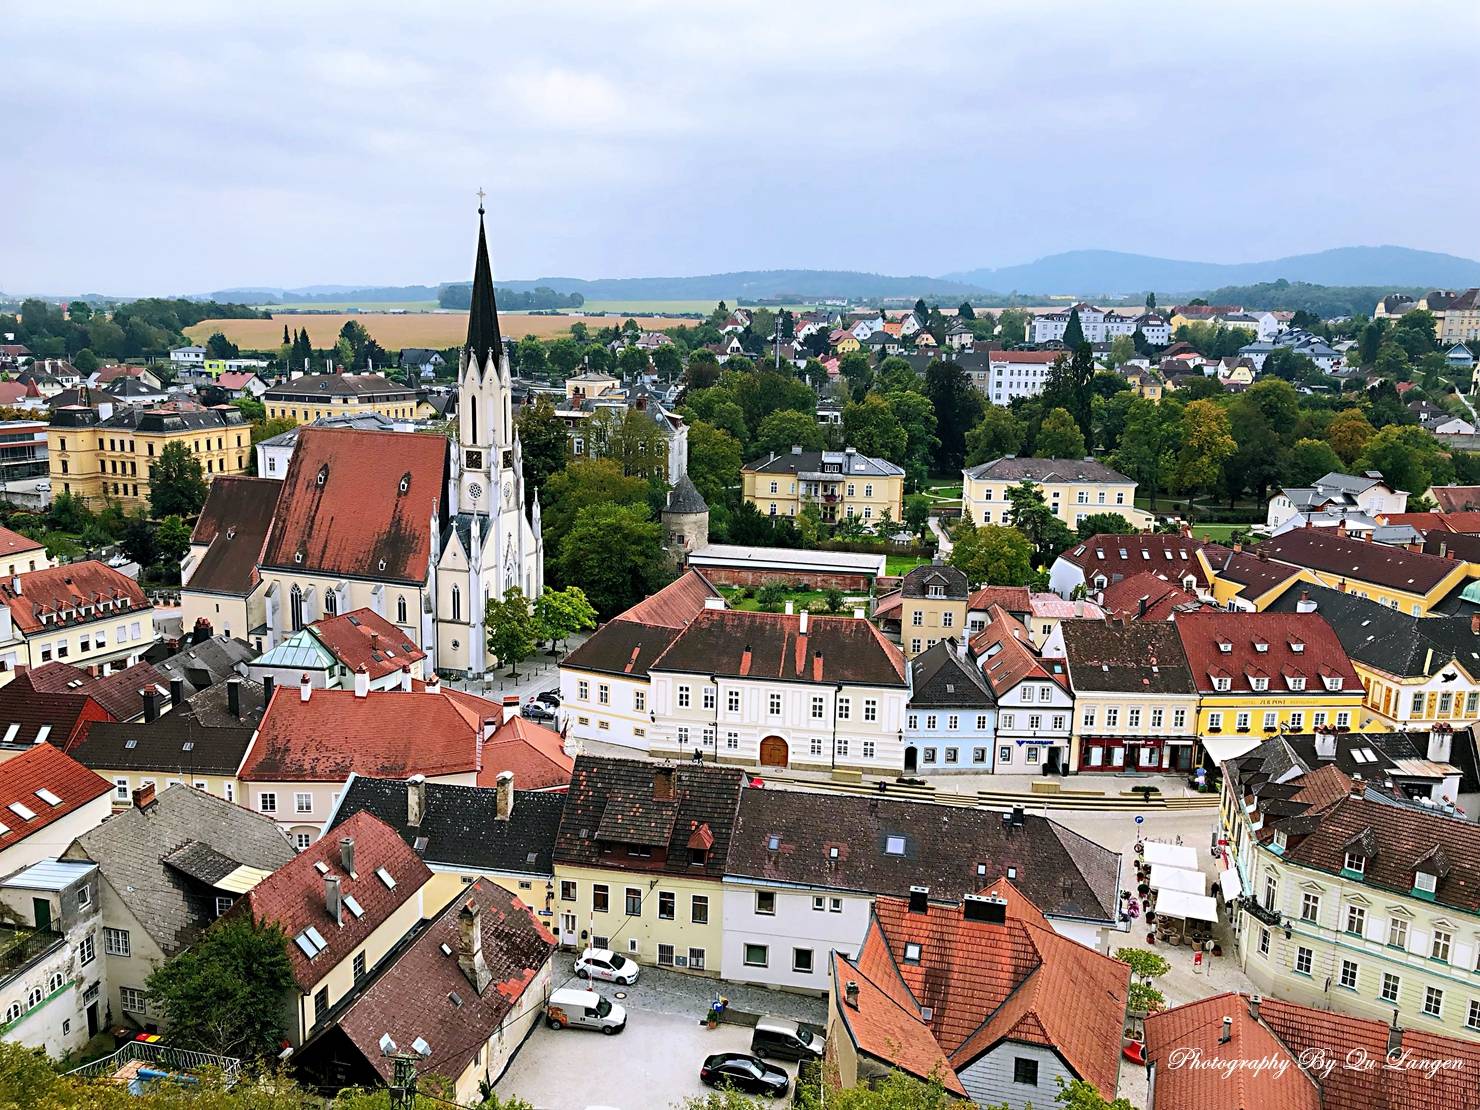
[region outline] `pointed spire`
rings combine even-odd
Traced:
[[[467,343],[471,361],[476,363],[480,375],[490,355],[497,361],[502,358],[502,345],[498,322],[494,287],[483,219],[484,209],[480,191],[478,243],[471,297]]]

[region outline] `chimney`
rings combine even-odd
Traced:
[[[172,708],[178,708],[184,700],[184,683],[182,678],[171,678],[170,685],[170,703]]]
[[[338,876],[330,874],[325,876],[325,902],[326,910],[338,926],[343,924],[342,918],[341,881]]]
[[[1337,738],[1335,731],[1319,731],[1314,734],[1314,744],[1316,758],[1321,761],[1331,761],[1336,758]]]
[[[226,685],[228,713],[236,719],[241,719],[241,708],[240,693],[241,681],[239,677],[232,677],[227,680]]]
[[[269,674],[263,677],[264,709],[271,700],[275,687],[275,678]]]
[[[864,619],[865,615],[865,610],[861,607],[853,607],[853,615],[854,619]]]
[[[1343,577],[1339,579],[1337,587],[1338,591],[1344,593],[1347,591],[1347,580]]]
[[[343,837],[340,841],[340,860],[343,870],[352,878],[357,877],[355,866],[355,840],[351,837]]]
[[[510,819],[514,803],[514,776],[511,771],[505,770],[498,774],[495,781],[496,799],[495,816],[497,820],[506,822]]]
[[[502,703],[502,720],[507,721],[515,717],[521,716],[521,705],[518,695],[511,694],[503,696]]]
[[[673,767],[654,767],[653,776],[653,800],[666,801],[673,800],[675,796],[675,772]]]
[[[799,614],[799,634],[804,636],[809,634],[809,611],[804,607]]]
[[[154,803],[156,796],[156,785],[152,782],[148,782],[132,791],[132,800],[136,809],[145,810]]]
[[[306,703],[311,699],[312,686],[310,678],[306,672],[301,675],[299,687],[300,693],[300,701]]]
[[[1219,1044],[1226,1044],[1230,1042],[1232,1038],[1232,1020],[1231,1016],[1224,1016],[1222,1020],[1222,1028],[1219,1039]]]
[[[1084,612],[1084,607],[1082,599],[1076,599],[1074,603],[1074,616],[1077,620],[1083,618]]]
[[[911,886],[909,890],[908,911],[913,914],[928,914],[928,902],[929,888],[925,886]]]
[[[1471,630],[1472,634],[1480,635],[1480,613],[1476,613],[1471,615]]]
[[[1146,614],[1148,605],[1148,598],[1143,595],[1138,600],[1138,618],[1144,618]]]
[[[379,650],[378,643],[378,633],[372,630],[369,637],[370,643],[370,648],[372,652],[376,652]]]
[[[424,820],[426,805],[426,785],[424,776],[419,773],[410,777],[407,781],[407,824],[413,828],[419,828]]]
[[[1438,549],[1437,553],[1439,557],[1446,557],[1448,549],[1447,541],[1440,540],[1438,544]]]
[[[434,674],[426,681],[424,689],[427,694],[440,694],[440,679]]]
[[[1362,798],[1365,793],[1365,783],[1361,775],[1353,773],[1349,789],[1349,796],[1353,798]]]
[[[858,1006],[859,986],[856,980],[848,980],[845,985],[845,1004],[850,1008],[857,1010]]]
[[[1242,553],[1243,549],[1242,542],[1236,541],[1232,547],[1235,554]]]
[[[1387,1053],[1390,1056],[1400,1052],[1402,1045],[1402,1031],[1398,1024],[1398,1012],[1395,1008],[1393,1018],[1388,1030]]]
[[[483,743],[487,743],[493,736],[499,724],[499,719],[492,717],[485,717],[482,722],[482,734],[481,739]]]
[[[14,595],[21,596],[23,592],[22,587],[22,577],[18,574],[14,574],[11,580],[11,588]]]
[[[787,599],[784,604],[784,613],[789,616],[794,614],[795,607],[793,599]]]
[[[367,667],[362,663],[356,670],[354,678],[354,693],[356,698],[367,698],[369,691],[369,676]]]
[[[143,718],[145,722],[154,722],[158,716],[158,694],[152,686],[142,692],[143,710]]]
[[[1318,607],[1316,602],[1310,597],[1310,593],[1308,589],[1302,589],[1296,608],[1297,613],[1308,613],[1315,612]]]
[[[410,665],[405,665],[401,668],[400,681],[400,689],[404,692],[410,692],[412,689],[412,671]]]
[[[492,976],[483,954],[481,923],[481,911],[474,898],[469,898],[458,913],[458,962],[460,968],[476,992],[481,995],[490,984]]]
[[[1250,1015],[1256,1022],[1260,1020],[1260,1007],[1262,1000],[1262,996],[1256,993],[1248,996],[1248,1007]]]

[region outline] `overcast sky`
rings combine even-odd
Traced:
[[[495,268],[499,278],[651,276],[798,267],[929,274],[1016,263],[1072,248],[1102,248],[1212,261],[1248,261],[1344,245],[1390,243],[1480,257],[1480,222],[1473,213],[1480,154],[1470,121],[1480,82],[1469,45],[1480,40],[1480,3],[1191,2],[1149,7],[1129,0],[792,3],[390,3],[149,1],[96,6],[7,0],[0,40],[4,168],[0,173],[0,290],[13,292],[195,293],[229,286],[432,283],[470,278],[477,188],[486,188]]]

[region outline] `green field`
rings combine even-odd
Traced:
[[[1226,543],[1230,538],[1232,533],[1237,530],[1247,531],[1253,526],[1246,524],[1195,524],[1192,529],[1195,538],[1205,539],[1220,543]]]

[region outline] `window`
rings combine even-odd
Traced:
[[[688,963],[691,970],[701,971],[705,969],[706,963],[706,954],[704,948],[690,947],[688,950]]]
[[[1434,874],[1418,871],[1414,878],[1414,888],[1415,892],[1433,895],[1436,890],[1437,878]]]
[[[1469,1029],[1480,1029],[1480,1000],[1471,1000],[1469,1004],[1468,1013],[1466,1024]]]
[[[1265,731],[1275,731],[1277,728],[1277,711],[1266,711],[1263,716],[1263,724],[1262,726]]]
[[[672,967],[674,964],[674,948],[672,944],[659,943],[657,946],[657,962],[659,966]]]
[[[295,800],[295,813],[300,814],[307,814],[312,812],[312,797],[311,793],[299,792],[294,794]]]
[[[641,917],[642,894],[640,889],[628,887],[625,891],[625,914],[630,917]]]
[[[1007,745],[1000,745],[998,753],[998,762],[1002,764],[1010,764],[1012,761],[1012,747]]]
[[[1303,730],[1304,722],[1304,716],[1303,712],[1296,711],[1289,714],[1289,726],[1291,731],[1295,732],[1299,732]]]
[[[1395,974],[1384,972],[1382,976],[1382,982],[1379,997],[1386,1002],[1397,1002],[1399,996],[1400,978]]]
[[[1013,1081],[1018,1084],[1034,1086],[1038,1085],[1038,1074],[1039,1062],[1035,1059],[1020,1057],[1015,1057],[1013,1067]]]
[[[728,731],[726,734],[726,746],[728,750],[738,750],[738,733],[734,731]]]
[[[1358,990],[1358,967],[1354,961],[1342,959],[1339,977],[1339,985],[1346,990]]]
[[[1302,895],[1301,914],[1301,920],[1314,923],[1318,920],[1320,908],[1320,896],[1307,892]]]
[[[634,710],[638,712],[646,712],[646,692],[642,690],[638,690],[633,692],[633,698]]]
[[[219,918],[229,911],[234,902],[234,898],[229,896],[221,896],[219,895],[215,897],[215,916]]]
[[[937,727],[938,719],[936,714],[928,714],[926,720],[926,728],[929,730],[935,730]]]
[[[705,687],[702,692],[702,705],[705,710],[714,710],[716,703],[716,690],[712,687]]]
[[[1296,974],[1311,975],[1313,956],[1313,951],[1309,948],[1302,946],[1297,947],[1294,968]]]
[[[306,850],[312,844],[312,837],[310,833],[306,832],[298,832],[295,836],[295,845],[299,851]]]
[[[314,1016],[316,1024],[323,1021],[327,1015],[329,1008],[329,991],[327,986],[317,991],[314,997]]]
[[[841,720],[846,720],[850,718],[851,706],[851,700],[846,697],[839,697],[836,702],[836,717]]]
[[[120,801],[128,801],[130,797],[129,779],[125,778],[118,778],[114,780],[115,784],[114,799]]]
[[[1443,998],[1443,990],[1437,987],[1429,986],[1425,990],[1425,994],[1422,1011],[1425,1016],[1437,1018],[1442,1018]]]
[[[865,739],[862,743],[862,757],[865,759],[871,759],[875,758],[876,752],[876,745],[875,741]],[[845,754],[841,746],[841,741],[840,746],[839,754]]]
[[[1134,729],[1140,727],[1141,721],[1141,710],[1137,707],[1133,707],[1128,710],[1127,717],[1127,727]]]
[[[676,689],[676,703],[679,708],[689,708],[691,704],[691,688],[687,685],[679,685]]]
[[[354,981],[357,985],[366,977],[367,969],[367,963],[366,954],[363,950],[355,954],[352,963]]]
[[[886,837],[886,843],[885,848],[886,854],[901,856],[905,854],[905,850],[906,842],[904,836],[891,835]]]
[[[1150,717],[1150,727],[1154,729],[1161,729],[1164,724],[1164,709],[1158,707],[1152,709]]]
[[[709,900],[707,895],[691,895],[691,924],[707,924],[709,920]]]
[[[266,813],[275,813],[277,808],[276,794],[271,792],[265,792],[259,795],[259,812]]]
[[[1222,725],[1222,712],[1210,712],[1208,716],[1208,727],[1209,731],[1221,731]]]
[[[1249,712],[1245,711],[1241,711],[1236,716],[1236,729],[1239,731],[1248,731],[1251,726],[1251,716]]]
[[[912,964],[920,964],[922,955],[922,947],[920,943],[916,942],[907,942],[905,945],[903,959],[905,963]]]
[[[1346,932],[1360,936],[1365,934],[1366,918],[1366,909],[1360,906],[1351,905],[1347,907]]]
[[[1387,942],[1389,946],[1406,950],[1408,945],[1408,920],[1395,917],[1390,919],[1389,933]]]
[[[872,722],[877,720],[877,701],[874,699],[864,699],[863,706],[863,720],[867,722]]]
[[[562,901],[572,901],[576,900],[577,894],[577,886],[575,881],[569,880],[562,880],[560,887],[560,897]]]
[[[1174,710],[1173,717],[1173,728],[1179,730],[1185,728],[1186,722],[1186,709],[1179,708]]]
[[[595,884],[592,891],[593,907],[594,912],[605,913],[609,911],[609,887],[604,884]]]
[[[746,967],[768,967],[768,946],[752,943],[744,943],[743,960]]]
[[[105,952],[107,955],[125,957],[131,956],[130,936],[127,930],[105,927],[103,931]]]
[[[1274,911],[1277,899],[1277,880],[1275,876],[1271,875],[1266,875],[1263,900],[1263,907],[1267,910]]]
[[[676,899],[674,893],[667,891],[659,891],[657,917],[662,920],[674,920]]]
[[[599,683],[597,690],[597,698],[598,704],[605,706],[610,704],[610,685],[605,683]]]
[[[120,1004],[123,1011],[139,1014],[147,1013],[148,999],[147,992],[139,988],[127,987],[120,987]]]
[[[953,619],[954,615],[951,611],[942,612],[941,619],[941,626],[944,628],[949,628],[953,627]]]
[[[779,716],[782,712],[782,696],[778,693],[771,693],[768,697],[768,710],[771,716]]]
[[[1270,950],[1271,933],[1268,928],[1261,927],[1258,945],[1258,951],[1261,956],[1267,956]]]
[[[1431,958],[1445,963],[1449,962],[1452,942],[1452,933],[1446,930],[1436,928],[1433,934],[1431,945]]]
[[[580,700],[589,700],[589,692],[590,694],[589,682],[585,680],[580,680],[577,684],[577,698]]]
[[[740,694],[738,690],[727,690],[726,707],[727,711],[732,713],[739,712],[740,708]]]

